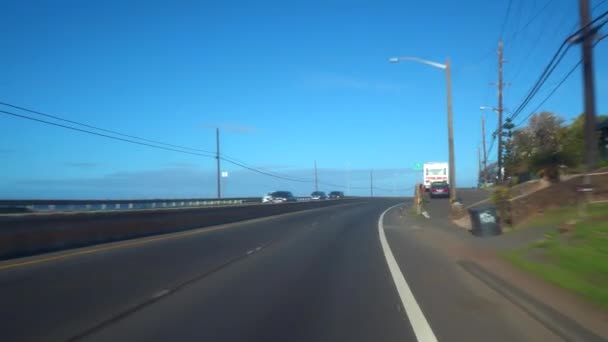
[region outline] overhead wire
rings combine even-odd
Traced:
[[[163,150],[214,159],[217,157],[215,154],[195,152],[198,149],[190,148],[182,149],[177,145],[167,144],[162,145],[146,142],[145,141],[155,142],[152,140],[135,137],[140,140],[125,138],[76,127],[41,119],[4,110],[0,110],[2,114],[40,123],[70,130],[110,139],[133,144]],[[231,164],[253,172],[278,179],[295,182],[304,183],[313,183],[315,180],[305,179],[307,180],[290,177],[282,176],[253,167],[235,160],[231,157],[225,157],[220,155],[221,160]],[[359,190],[365,190],[370,188],[368,187],[350,186],[334,184],[325,182],[317,182],[320,184],[337,188],[347,188]],[[374,186],[374,190],[392,191],[380,187]],[[69,120],[62,120],[58,117],[52,117],[65,122],[71,121]],[[110,133],[115,131],[103,129]],[[166,146],[177,146],[175,148]],[[74,124],[80,124],[75,121]],[[90,126],[96,129],[96,127]]]
[[[549,26],[547,23],[548,20],[553,19],[553,17],[549,15],[543,17],[543,21],[539,23],[540,29],[537,30],[538,34],[535,38],[530,48],[525,49],[524,56],[521,61],[517,63],[517,68],[512,77],[510,82],[514,83],[518,80],[527,63],[530,58],[537,50],[540,45],[541,39],[544,37],[547,30],[545,28]],[[548,6],[553,0],[549,0],[541,10],[536,13],[537,15],[535,16],[524,25],[524,28],[531,24]],[[568,17],[568,12],[558,24],[557,26],[558,28],[562,27]],[[511,39],[515,39],[518,34],[514,34]],[[522,27],[517,33],[523,31]]]
[[[544,99],[524,118],[514,126],[516,127],[520,126],[520,125],[528,120],[534,113],[541,108],[544,103],[552,97],[556,91],[557,91],[582,63],[583,59],[580,59],[569,71]],[[594,42],[593,46],[595,46],[604,39],[608,36],[605,35],[600,38]],[[606,20],[600,27],[608,23]]]
[[[513,112],[510,118],[514,120],[523,110],[527,106],[557,67],[564,57],[570,46],[570,41],[583,31],[585,29],[591,26],[608,15],[608,11],[606,11],[586,25],[570,35],[564,40],[551,59],[533,86],[529,91],[527,95]]]
[[[187,151],[169,147],[160,146],[149,143],[124,138],[113,136],[106,134],[83,129],[52,122],[23,115],[3,110],[0,110],[0,113],[13,116],[28,120],[34,121],[67,129],[80,132],[94,135],[111,139],[130,143],[154,148],[164,150],[205,157],[214,158],[216,157],[214,155],[206,154],[197,152]]]
[[[60,121],[108,133],[127,138],[127,140],[138,140],[152,144],[161,145],[169,147],[172,149],[178,149],[209,154],[216,158],[215,152],[207,150],[172,144],[156,140],[148,139],[100,127],[64,118],[59,116],[46,113],[36,110],[2,101],[0,101],[0,105],[9,107],[34,114],[54,119]],[[224,153],[222,155],[222,159],[230,163],[236,163],[243,164],[241,167],[254,168],[245,162],[229,155]],[[290,178],[276,173],[271,172],[261,169],[266,174],[275,176],[278,178]],[[107,135],[101,135],[105,137]]]
[[[500,37],[501,39],[505,31],[506,25],[508,21],[511,11],[512,4],[513,0],[509,0],[507,7],[506,13],[501,26]]]
[[[34,114],[43,116],[54,119],[60,121],[69,123],[112,134],[128,138],[133,139],[144,141],[150,143],[167,146],[180,149],[212,154],[216,152],[194,148],[171,144],[159,141],[144,138],[115,131],[76,121],[63,118],[59,116],[46,113],[16,105],[1,101],[0,100],[0,105],[2,105],[27,112]]]
[[[548,0],[525,24],[506,39],[505,40],[506,44],[510,44],[518,35],[529,27],[548,7],[554,0]]]

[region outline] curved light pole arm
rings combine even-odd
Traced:
[[[403,61],[410,61],[428,65],[431,66],[441,69],[446,69],[447,65],[416,57],[411,57],[407,56],[405,57],[394,57],[389,59],[390,64],[391,63],[397,63]]]

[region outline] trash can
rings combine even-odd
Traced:
[[[470,215],[472,227],[471,232],[473,235],[482,237],[487,236],[491,236],[500,235],[502,232],[499,224],[499,220],[495,206],[485,206],[481,207],[472,208],[468,209]]]

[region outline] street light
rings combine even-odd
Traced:
[[[389,63],[398,63],[404,61],[409,61],[427,65],[444,70],[446,75],[447,103],[448,138],[449,158],[449,176],[450,198],[450,202],[453,203],[456,198],[456,182],[455,167],[454,144],[453,136],[452,115],[451,75],[450,61],[447,57],[444,65],[440,63],[415,57],[411,57],[394,57],[389,59]]]
[[[480,110],[491,110],[495,112],[498,112],[499,109],[495,107],[489,106],[480,106]],[[511,112],[507,110],[509,109],[503,108],[503,112],[505,113],[509,113]]]

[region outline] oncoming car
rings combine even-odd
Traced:
[[[332,199],[337,199],[344,198],[344,193],[340,191],[332,191],[331,193],[330,191],[329,198]]]
[[[273,192],[269,193],[262,198],[262,203],[277,203],[292,202],[296,202],[297,200],[296,199],[291,192],[287,191],[275,191],[277,192]]]
[[[325,200],[328,198],[324,191],[316,191],[311,194],[311,199],[314,200]]]

